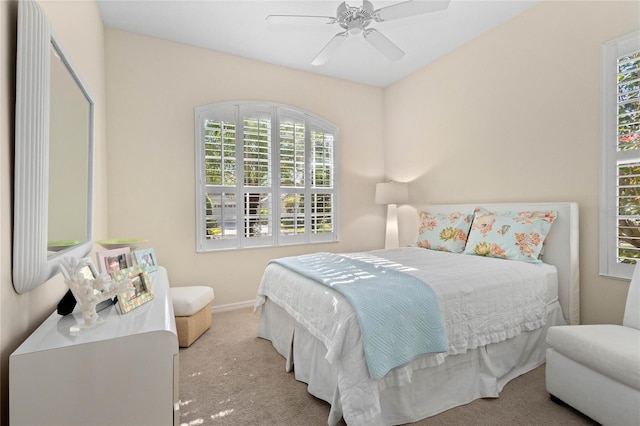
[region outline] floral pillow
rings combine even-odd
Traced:
[[[522,261],[533,263],[540,263],[539,257],[542,249],[544,240],[557,216],[557,211],[531,211],[509,212],[490,212],[484,209],[477,209],[464,253],[468,254]]]
[[[419,211],[419,219],[418,234],[416,245],[423,248],[456,253],[461,253],[465,246],[473,218],[473,212],[466,213],[456,212],[447,214],[441,213],[432,213],[425,211]]]

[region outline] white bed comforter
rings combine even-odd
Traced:
[[[403,270],[417,277],[431,286],[439,298],[442,319],[447,333],[450,350],[445,354],[427,354],[391,371],[382,379],[374,380],[369,377],[357,317],[351,305],[337,292],[294,273],[280,266],[271,264],[266,268],[257,294],[256,309],[268,298],[283,309],[325,345],[327,352],[326,360],[336,368],[341,402],[344,410],[345,420],[348,424],[375,424],[380,415],[379,391],[389,386],[400,386],[410,381],[414,370],[443,363],[447,355],[460,354],[477,347],[506,340],[528,330],[534,330],[545,325],[547,309],[547,282],[551,266],[434,251],[417,248],[374,251],[369,253],[398,263],[410,268]]]

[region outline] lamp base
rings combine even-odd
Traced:
[[[391,249],[399,247],[398,222],[397,217],[397,204],[389,204],[387,207],[387,221],[386,228],[385,245],[385,249]]]

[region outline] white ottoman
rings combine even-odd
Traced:
[[[189,286],[185,287],[172,287],[170,288],[178,336],[178,342],[180,347],[188,347],[207,330],[210,328],[212,319],[211,314],[211,307],[214,297],[214,293],[212,288],[204,286]]]
[[[550,327],[546,340],[548,347],[546,354],[546,387],[551,396],[556,398],[582,412],[603,425],[640,425],[640,261],[635,267],[627,296],[622,325],[602,324],[563,326]]]
[[[547,335],[546,370],[546,388],[551,395],[585,414],[603,425],[640,425],[640,330],[630,327],[608,324],[550,327]]]

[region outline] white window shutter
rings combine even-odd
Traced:
[[[640,31],[605,44],[603,51],[602,109],[603,113],[602,129],[602,140],[603,150],[601,202],[602,208],[600,223],[600,271],[602,275],[618,278],[630,278],[634,265],[640,258]]]
[[[282,105],[245,102],[211,104],[196,109],[196,159],[197,193],[201,195],[196,202],[197,238],[197,251],[334,241],[338,240],[336,157],[337,130],[334,125],[314,115],[298,109]]]

